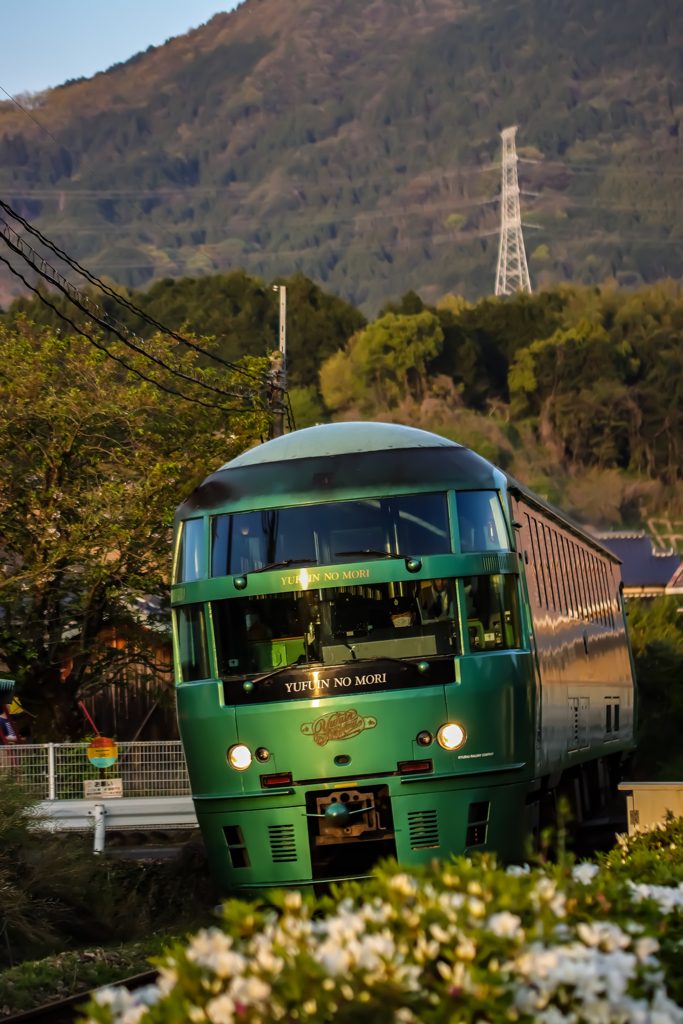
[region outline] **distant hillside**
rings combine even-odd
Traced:
[[[497,161],[500,127],[517,123],[520,152],[531,161],[519,165],[526,203],[531,274],[536,285],[569,278],[591,283],[612,275],[626,285],[683,274],[683,151],[679,132],[683,109],[683,21],[679,0],[516,0],[247,0],[237,10],[88,80],[76,80],[32,99],[33,112],[51,133],[125,197],[117,198],[10,103],[0,103],[0,193],[93,270],[136,288],[157,277],[212,273],[238,267],[267,279],[300,271],[373,314],[384,299],[415,287],[430,301],[449,290],[473,297],[492,289],[497,243]],[[4,277],[4,304],[11,293]]]

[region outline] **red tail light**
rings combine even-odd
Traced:
[[[292,781],[292,773],[277,773],[273,774],[260,776],[262,788],[267,788],[291,785]]]
[[[430,759],[418,760],[399,762],[397,765],[398,773],[402,775],[406,774],[429,773],[433,772],[433,761]]]

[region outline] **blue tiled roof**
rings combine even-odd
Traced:
[[[625,586],[639,587],[658,586],[665,587],[681,564],[681,557],[671,549],[663,552],[653,548],[651,538],[644,532],[598,533],[597,538],[622,561],[621,574]]]

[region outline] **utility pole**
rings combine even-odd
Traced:
[[[531,287],[522,231],[519,196],[520,192],[518,181],[515,137],[517,126],[504,129],[501,133],[502,141],[502,187],[500,241],[495,290],[496,296],[509,295],[519,290],[531,293]]]
[[[280,300],[279,309],[279,354],[274,354],[271,358],[271,371],[272,387],[271,408],[275,416],[270,428],[270,437],[275,438],[284,435],[285,394],[286,396],[286,286],[273,285],[273,290],[279,293]]]

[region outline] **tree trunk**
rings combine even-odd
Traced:
[[[79,742],[91,728],[78,705],[76,685],[70,685],[69,680],[62,683],[58,669],[47,673],[37,670],[23,678],[19,696],[28,711],[37,716],[32,720],[35,742]]]

